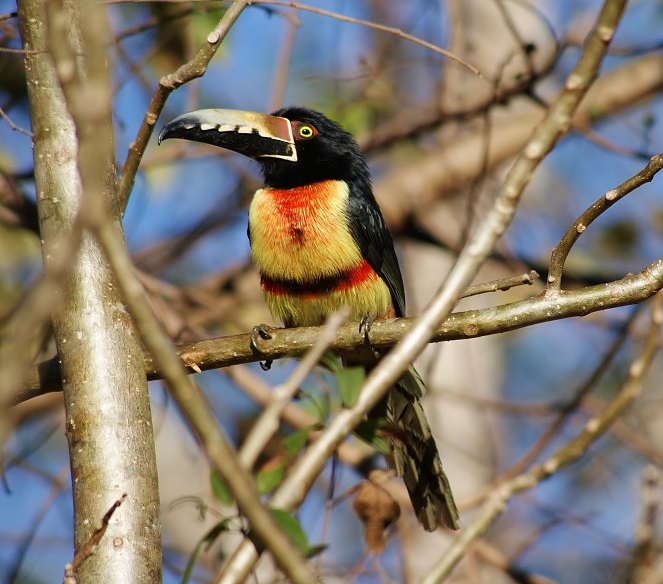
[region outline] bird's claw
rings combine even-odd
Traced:
[[[260,324],[253,327],[251,335],[251,339],[250,343],[252,351],[261,355],[265,352],[258,346],[264,341],[270,341],[273,337],[273,333],[276,329],[275,328],[265,324]],[[260,362],[260,366],[264,371],[268,371],[271,367],[273,360],[271,359]]]
[[[269,359],[267,360],[258,362],[260,366],[263,371],[268,371],[270,370],[273,363],[273,359]]]
[[[373,324],[376,319],[376,314],[368,314],[363,316],[360,322],[359,327],[359,332],[364,334],[364,336],[366,343],[370,343],[369,333],[371,328]]]
[[[262,354],[263,352],[259,345],[263,341],[272,339],[275,328],[265,324],[260,324],[253,327],[251,335],[251,347],[253,351]]]

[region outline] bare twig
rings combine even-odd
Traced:
[[[592,222],[618,201],[644,184],[652,181],[654,177],[663,167],[663,154],[659,154],[651,158],[643,170],[628,179],[615,188],[608,191],[581,214],[569,228],[559,243],[553,250],[551,256],[549,273],[547,279],[549,291],[558,292],[561,288],[563,270],[566,259],[574,244]]]
[[[208,35],[205,42],[193,59],[181,66],[174,72],[161,78],[158,87],[154,93],[137,135],[131,144],[118,183],[118,198],[121,209],[125,210],[135,179],[139,165],[153,131],[155,125],[168,97],[173,90],[190,81],[204,75],[208,65],[228,32],[246,6],[251,5],[251,0],[234,0],[219,22]]]
[[[277,61],[278,65],[274,71],[274,86],[270,100],[270,111],[275,110],[282,106],[288,80],[289,65],[291,60],[298,26],[299,22],[296,15],[293,10],[292,17],[288,19],[289,25],[279,47]]]
[[[478,539],[504,510],[507,503],[514,495],[530,490],[547,478],[581,458],[593,443],[601,437],[640,394],[644,378],[660,346],[660,330],[663,323],[663,296],[659,295],[653,307],[649,332],[641,353],[632,363],[627,377],[618,393],[605,407],[601,413],[587,421],[584,428],[578,435],[556,451],[545,461],[502,485],[494,491],[472,522],[451,545],[426,577],[422,580],[422,584],[437,584],[447,576],[464,555],[473,542]]]
[[[409,34],[397,28],[370,21],[354,18],[320,8],[316,8],[296,2],[273,0],[253,0],[253,4],[257,5],[262,4],[282,6],[289,7],[318,14],[344,22],[360,25],[387,33],[421,46],[427,49],[443,56],[459,64],[480,78],[484,77],[478,69],[466,61],[450,52],[420,38]]]
[[[118,501],[117,499],[104,515],[99,526],[91,535],[85,543],[76,553],[72,562],[67,564],[65,568],[64,584],[77,584],[76,574],[78,569],[89,557],[93,555],[105,533],[106,533],[110,520],[115,512],[121,505],[128,495],[125,492]]]
[[[0,110],[0,116],[9,126],[13,130],[32,138],[33,137],[33,133],[15,124],[11,119],[4,111],[1,107]]]
[[[530,272],[516,276],[504,278],[472,285],[466,288],[461,298],[465,298],[481,294],[499,291],[506,291],[514,287],[525,285],[532,285],[539,278],[539,274],[535,270],[531,270]]]
[[[16,554],[10,561],[5,563],[5,578],[7,582],[17,582],[22,580],[20,571],[23,564],[31,549],[33,543],[46,516],[51,512],[56,501],[69,483],[69,464],[56,476],[50,477],[51,485],[50,491],[46,497],[38,504],[34,501],[35,507],[31,509],[32,517],[29,524],[24,530],[16,544]],[[8,468],[8,461],[4,460],[5,473]]]
[[[348,317],[349,312],[347,309],[339,313],[333,314],[328,320],[314,346],[298,364],[294,371],[284,383],[274,388],[271,401],[263,411],[261,415],[246,438],[238,454],[239,461],[245,469],[250,470],[278,428],[282,412],[296,394],[305,378],[316,365],[334,340],[338,329]]]
[[[565,291],[556,298],[541,295],[517,302],[482,309],[465,311],[451,314],[434,329],[430,342],[438,342],[473,338],[506,332],[539,323],[586,315],[603,310],[639,303],[651,297],[663,287],[663,257],[656,260],[637,273],[628,275],[620,280],[571,291]],[[270,340],[261,346],[262,355],[258,356],[250,349],[251,334],[234,335],[184,344],[178,347],[178,354],[191,373],[206,370],[269,359],[301,356],[313,346],[322,330],[319,326],[306,328],[275,329]],[[13,402],[18,403],[44,393],[61,390],[57,358],[39,364],[32,372],[30,379]],[[371,345],[377,348],[393,346],[415,326],[416,318],[401,318],[385,321],[375,321],[371,328]],[[356,323],[350,323],[341,327],[330,349],[339,352],[351,351],[365,344],[365,338],[358,330]],[[161,379],[164,375],[151,355],[145,354],[146,373],[150,379]]]
[[[503,552],[494,545],[484,539],[475,542],[473,550],[476,554],[488,563],[502,570],[510,579],[515,584],[556,584],[554,581],[540,575],[527,572],[517,566],[517,563],[512,560],[513,552],[511,553],[511,557],[507,557]],[[528,535],[527,541],[532,544],[538,540],[530,534],[526,534]],[[521,555],[523,550],[520,550]]]

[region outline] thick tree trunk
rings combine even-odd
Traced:
[[[161,581],[161,552],[158,486],[150,408],[141,347],[132,322],[122,303],[110,269],[95,239],[83,230],[79,251],[71,260],[71,269],[64,283],[53,322],[62,375],[73,486],[75,549],[81,551],[114,502],[127,495],[121,506],[116,509],[94,553],[84,560],[76,573],[78,583],[151,583]],[[84,192],[81,176],[90,160],[90,141],[72,120],[48,45],[46,3],[41,0],[19,0],[18,5],[34,137],[35,177],[45,269],[64,251],[66,238],[74,237],[77,214],[85,196],[101,195],[113,213],[114,228],[122,229],[114,197],[116,190],[109,90],[93,94],[101,101],[102,119],[95,119],[99,138],[92,154],[102,166],[97,193]],[[77,69],[85,80],[102,79],[108,89],[108,72],[89,58],[81,15],[91,7],[74,1],[65,3],[60,15],[67,17],[68,42],[75,48]],[[103,9],[96,5],[94,18],[105,19]]]

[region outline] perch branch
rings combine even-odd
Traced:
[[[603,435],[641,392],[644,378],[660,345],[660,330],[663,319],[662,307],[663,297],[659,295],[653,308],[650,328],[642,352],[632,363],[627,377],[618,393],[597,416],[592,417],[578,435],[556,451],[544,462],[533,467],[503,484],[491,495],[470,525],[466,527],[429,573],[422,581],[422,584],[435,584],[441,582],[446,577],[465,554],[473,542],[483,535],[496,518],[503,512],[508,502],[513,496],[530,490],[555,473],[576,461]]]

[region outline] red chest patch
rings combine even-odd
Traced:
[[[270,198],[274,207],[275,215],[272,220],[280,223],[280,228],[288,233],[292,244],[301,245],[308,241],[318,239],[324,227],[324,222],[328,218],[330,209],[335,203],[338,196],[336,185],[333,181],[325,181],[290,189],[265,189],[264,191]]]
[[[347,184],[341,181],[325,181],[292,189],[280,189],[264,188],[256,192],[249,211],[249,227],[253,257],[262,275],[275,280],[295,280],[299,282],[309,282],[351,271],[359,266],[363,258],[350,230],[347,213],[347,208],[349,193]]]
[[[341,181],[325,181],[292,189],[262,188],[255,193],[249,212],[249,228],[253,257],[261,275],[261,282],[269,308],[276,319],[289,326],[321,325],[329,314],[344,306],[351,307],[353,319],[359,320],[367,315],[393,316],[389,288],[364,258],[351,232],[347,210],[350,193],[347,184]]]

